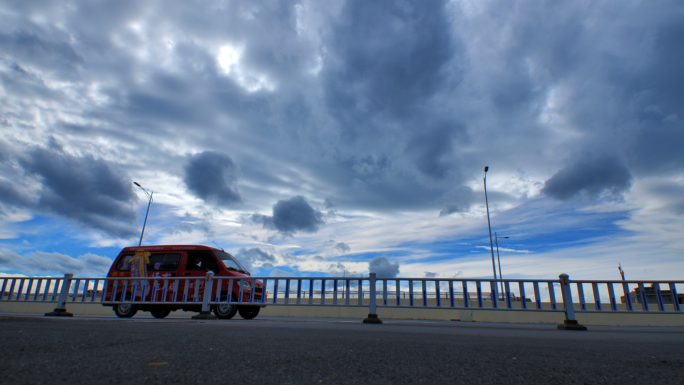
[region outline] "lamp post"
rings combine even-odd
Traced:
[[[497,279],[495,263],[494,254],[494,249],[492,240],[490,220],[488,205],[488,202],[486,186],[486,174],[488,170],[488,166],[487,165],[484,169],[485,174],[483,180],[484,178],[484,189],[486,201],[486,206],[488,223],[489,233],[490,244],[490,248],[492,259],[493,275],[495,280]]]
[[[501,268],[499,253],[498,242],[499,239],[505,239],[509,238],[508,236],[502,237],[498,237],[496,231],[495,233],[495,237],[497,254],[497,258],[499,270],[499,276],[502,280],[503,278]],[[501,289],[502,297],[504,292],[503,282],[501,282]]]
[[[141,246],[144,234],[146,223],[148,217],[149,211],[153,198],[153,192],[149,191],[142,187],[139,183],[135,182],[134,183],[134,184],[142,189],[148,198],[148,206],[143,226],[139,243],[139,246]]]

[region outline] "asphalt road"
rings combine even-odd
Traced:
[[[684,328],[643,328],[593,327],[588,332],[558,331],[551,325],[487,324],[432,321],[387,321],[382,325],[361,324],[358,320],[263,318],[248,321],[238,318],[228,321],[199,321],[182,318],[160,320],[138,316],[130,320],[102,317],[52,318],[19,316],[0,313],[0,382],[4,384],[50,384],[59,383],[82,384],[117,383],[135,384],[206,383],[284,384],[353,383],[401,384],[406,383],[621,383],[684,384]]]

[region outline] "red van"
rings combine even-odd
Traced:
[[[250,274],[235,257],[224,251],[212,247],[197,245],[158,245],[154,246],[136,246],[124,248],[115,260],[107,274],[107,278],[122,278],[118,280],[108,280],[103,306],[112,306],[117,316],[124,318],[134,317],[138,310],[151,312],[155,318],[164,318],[172,311],[179,310],[201,312],[205,280],[208,271],[214,271],[213,289],[212,293],[215,298],[220,279],[221,287],[220,301],[249,302],[253,298],[251,305],[239,305],[231,303],[212,305],[212,310],[219,319],[231,319],[238,311],[243,319],[254,319],[265,304],[253,304],[262,300],[263,290],[263,282],[255,279],[240,280],[241,277],[250,278]],[[123,298],[142,303],[106,303],[113,301],[121,301]],[[142,276],[150,278],[159,277],[167,280],[135,280]],[[140,270],[138,265],[142,266],[143,273],[131,274],[132,271]],[[173,279],[173,277],[185,278],[196,277],[198,279]],[[232,277],[232,287],[228,287]]]

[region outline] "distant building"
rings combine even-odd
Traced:
[[[656,291],[653,283],[650,287],[645,287],[643,290],[646,298],[646,302],[656,304],[658,303],[657,298]],[[673,304],[673,296],[671,290],[662,290],[660,291],[663,304]],[[629,293],[630,303],[642,303],[642,297],[638,288],[636,288],[631,292]],[[684,304],[684,294],[677,294],[677,300],[679,304]],[[626,296],[620,296],[621,303],[626,303]]]

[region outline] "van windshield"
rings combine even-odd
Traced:
[[[230,254],[223,251],[214,250],[214,252],[229,270],[235,270],[242,273],[250,274],[239,262],[237,259]]]

